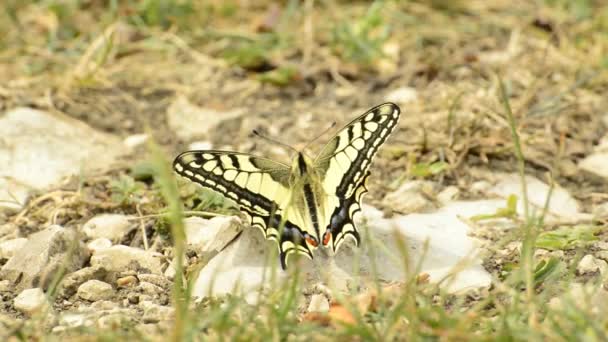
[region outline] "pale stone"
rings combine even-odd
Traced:
[[[606,202],[599,205],[594,208],[593,213],[594,217],[599,218],[608,218],[608,202]]]
[[[260,288],[278,286],[285,277],[284,272],[279,271],[278,259],[269,259],[269,251],[276,250],[276,243],[265,240],[262,235],[257,229],[250,228],[244,230],[237,239],[214,257],[209,262],[200,272],[194,284],[192,294],[200,300],[205,297],[229,294],[242,294],[249,303],[257,302]],[[273,276],[272,269],[278,270]]]
[[[188,147],[189,150],[209,150],[213,148],[213,146],[211,142],[207,141],[196,141],[189,144]]]
[[[67,275],[60,284],[60,295],[65,298],[70,297],[77,292],[78,287],[82,284],[90,280],[97,279],[105,279],[108,272],[102,267],[85,267]]]
[[[114,290],[110,284],[98,280],[93,279],[87,281],[78,287],[77,294],[79,298],[90,301],[96,301],[108,299],[112,298],[114,294]]]
[[[142,292],[140,293],[151,295],[153,296],[165,292],[164,289],[154,284],[145,281],[141,281],[138,286],[138,289]]]
[[[578,203],[567,190],[555,184],[551,194],[548,211],[552,216],[572,219],[581,216]],[[518,200],[518,204],[517,209],[520,214],[524,212],[524,198],[521,185],[521,177],[517,174],[499,174],[497,184],[488,192],[506,198],[513,194],[517,196]],[[534,177],[527,175],[525,178],[527,188],[528,200],[531,205],[531,210],[535,210],[539,215],[545,206],[549,195],[550,189],[548,185]]]
[[[106,238],[115,242],[121,240],[135,225],[129,220],[133,217],[117,214],[103,214],[94,217],[85,223],[82,229],[86,236],[90,239]]]
[[[0,280],[0,292],[7,292],[12,290],[12,287],[9,280]]]
[[[166,277],[162,275],[152,274],[138,274],[137,279],[138,277],[139,281],[146,282],[150,283],[165,289],[169,289],[172,285],[172,284]]]
[[[457,198],[458,194],[459,196],[460,190],[455,186],[448,186],[440,192],[437,196],[437,200],[441,203],[445,205]]]
[[[325,295],[319,294],[315,294],[311,296],[311,299],[308,307],[307,312],[328,312],[329,310],[329,302]]]
[[[427,197],[425,193],[427,192],[432,192],[433,184],[431,182],[415,180],[403,183],[398,189],[386,195],[383,201],[390,208],[401,213],[408,213],[426,210],[433,205]]]
[[[347,289],[359,275],[366,275],[382,281],[404,281],[410,276],[404,272],[408,267],[403,263],[408,262],[410,270],[420,263],[420,272],[429,274],[431,281],[438,281],[447,277],[449,281],[442,282],[442,286],[451,292],[463,291],[473,288],[489,286],[492,278],[481,264],[476,243],[468,234],[470,228],[462,218],[482,214],[492,213],[504,206],[504,200],[484,201],[456,201],[432,213],[395,216],[390,219],[384,218],[381,212],[369,206],[363,206],[363,215],[355,216],[363,243],[359,249],[348,238],[335,256],[327,255],[331,253],[316,250],[313,261],[293,253],[288,260],[288,268],[298,267],[305,284],[315,284],[322,282],[335,289]],[[281,270],[276,252],[276,242],[265,240],[257,229],[245,229],[237,239],[211,259],[199,274],[194,284],[193,295],[199,298],[229,294],[235,295],[240,294],[250,303],[257,302],[260,288],[274,288],[283,286],[288,273]],[[410,259],[399,258],[406,253]],[[428,250],[424,249],[428,240]]]
[[[4,177],[0,176],[0,212],[17,212],[22,209],[29,198],[32,188],[10,177]]]
[[[15,252],[16,252],[24,247],[28,240],[27,238],[17,238],[0,242],[0,259],[7,259],[13,256]]]
[[[22,205],[28,193],[34,189],[42,189],[58,183],[64,177],[96,169],[107,169],[112,162],[125,153],[121,147],[120,141],[117,137],[97,131],[77,120],[65,115],[37,110],[29,108],[17,108],[0,115],[0,136],[3,142],[0,146],[0,199],[0,204],[4,201],[13,202],[15,196],[19,203],[15,206]],[[11,185],[7,188],[3,186],[7,181]]]
[[[602,177],[608,178],[608,152],[600,152],[589,155],[579,162],[579,167],[584,170]]]
[[[608,269],[608,264],[606,261],[596,258],[590,254],[586,254],[580,261],[577,267],[577,272],[580,274],[585,274],[599,272],[604,275]]]
[[[154,303],[149,301],[143,301],[140,305],[143,309],[143,314],[142,319],[144,323],[153,323],[170,320],[174,317],[175,309],[171,307],[163,306]]]
[[[15,309],[21,312],[30,317],[38,313],[40,313],[50,308],[47,298],[45,294],[41,288],[30,288],[22,291],[14,300],[14,305]]]
[[[197,136],[207,135],[217,127],[221,122],[239,117],[247,112],[241,109],[236,109],[216,110],[209,108],[203,108],[190,103],[188,99],[184,96],[178,96],[169,106],[167,110],[167,121],[170,128],[176,135],[182,139],[187,140],[191,139]]]
[[[471,184],[470,190],[473,192],[482,193],[484,193],[490,189],[492,185],[490,182],[483,180],[479,180],[481,181],[477,181]]]
[[[112,246],[112,241],[111,241],[107,238],[98,238],[89,242],[87,245],[88,250],[92,253],[94,253],[97,251],[108,248]]]
[[[412,102],[417,101],[418,97],[418,93],[415,88],[407,87],[401,87],[392,91],[386,95],[385,100],[389,102],[393,102],[397,104],[406,104]]]
[[[599,176],[606,178],[608,178],[608,135],[605,135],[600,141],[599,145],[594,147],[593,153],[587,156],[579,162],[579,168]]]
[[[26,244],[16,252],[0,270],[0,278],[9,279],[19,290],[33,287],[40,287],[45,288],[53,279],[58,269],[63,269],[69,273],[81,268],[88,256],[88,252],[74,231],[55,225],[30,235]]]
[[[93,326],[94,322],[87,314],[77,313],[71,313],[67,312],[69,313],[64,313],[60,316],[58,321],[60,325],[67,328],[88,327]]]
[[[199,253],[218,252],[222,249],[238,235],[241,231],[243,226],[240,220],[236,217],[217,216],[211,219],[205,219],[198,217],[189,217],[184,220],[187,244],[195,248]]]
[[[91,266],[97,266],[105,268],[108,272],[121,272],[129,270],[138,271],[146,271],[149,273],[154,273],[161,274],[161,261],[162,255],[158,253],[147,251],[137,248],[120,245],[116,245],[109,248],[99,250],[95,252],[91,258]]]
[[[139,146],[143,145],[144,143],[148,141],[150,135],[146,134],[135,134],[127,137],[123,140],[123,144],[129,149],[134,149]]]

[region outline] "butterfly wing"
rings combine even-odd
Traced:
[[[400,109],[396,104],[386,103],[371,109],[348,124],[327,143],[314,161],[314,166],[322,175],[322,186],[327,196],[324,207],[327,226],[322,241],[327,247],[330,243],[335,252],[346,236],[351,235],[359,245],[360,237],[353,220],[354,214],[360,210],[360,202],[363,194],[367,192],[366,183],[371,163],[379,148],[383,144],[399,121]]]
[[[215,150],[209,151],[188,151],[181,154],[176,158],[173,164],[174,170],[180,175],[202,186],[220,193],[238,203],[241,211],[248,219],[250,224],[260,229],[266,238],[278,241],[282,265],[285,269],[287,256],[292,252],[297,251],[312,258],[312,253],[304,239],[304,232],[296,211],[288,210],[292,195],[291,187],[289,183],[290,169],[287,165],[268,159],[257,157],[249,154]]]

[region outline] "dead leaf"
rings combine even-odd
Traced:
[[[331,323],[336,324],[353,325],[357,322],[355,318],[349,310],[340,304],[336,303],[331,303],[328,315],[331,321]]]
[[[317,323],[323,326],[329,326],[331,322],[331,318],[328,314],[319,312],[308,312],[302,317],[302,321],[308,322],[312,322]]]

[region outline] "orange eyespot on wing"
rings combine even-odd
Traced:
[[[327,246],[329,244],[331,237],[331,233],[329,230],[324,233],[323,240],[322,242],[324,246]]]
[[[305,238],[306,242],[312,246],[317,248],[318,244],[317,240],[309,235],[306,235]]]

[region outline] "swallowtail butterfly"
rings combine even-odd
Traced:
[[[204,187],[218,192],[237,203],[251,225],[260,229],[266,238],[276,240],[279,248],[281,264],[285,270],[288,256],[293,252],[298,252],[312,258],[314,249],[320,246],[329,247],[336,251],[347,237],[353,237],[358,246],[361,240],[353,219],[354,214],[360,211],[361,198],[367,191],[366,186],[370,165],[378,150],[396,126],[400,115],[400,107],[391,103],[386,103],[371,109],[348,124],[333,137],[315,158],[311,159],[299,151],[290,165],[245,153],[215,150],[204,150],[188,151],[177,156],[173,164],[174,170],[180,175]]]

